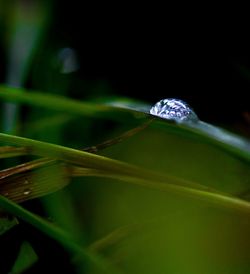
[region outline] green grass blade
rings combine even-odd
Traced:
[[[28,10],[25,7],[25,3],[19,1],[10,3],[9,8],[11,12],[8,24],[6,25],[10,28],[7,29],[8,42],[6,50],[7,54],[7,67],[6,84],[16,86],[22,86],[26,80],[33,56],[39,45],[40,41],[48,22],[49,5],[45,3],[31,3]],[[19,105],[9,103],[3,104],[3,130],[6,132],[15,132],[19,114]]]
[[[19,148],[15,147],[7,146],[3,146],[1,147],[0,148],[0,159],[6,158],[10,158],[20,156],[26,155],[27,154],[27,150],[26,149],[22,147],[17,147]]]
[[[33,91],[32,92],[28,92],[24,89],[8,87],[0,84],[0,97],[6,101],[24,103],[33,106],[44,107],[44,108],[62,112],[65,112],[69,114],[82,115],[93,117],[104,118],[108,118],[113,120],[124,121],[130,121],[133,117],[132,121],[137,120],[134,118],[146,118],[147,115],[138,111],[119,107],[106,104],[99,104],[82,102],[78,101],[68,98],[62,97],[64,96],[46,94]]]
[[[228,195],[224,193],[210,191],[189,187],[182,185],[178,185],[165,183],[160,181],[141,178],[131,177],[113,174],[96,170],[79,168],[78,166],[72,170],[72,174],[75,174],[75,176],[84,176],[105,177],[132,184],[137,185],[144,187],[177,194],[196,199],[211,204],[215,205],[220,208],[224,208],[238,211],[250,214],[250,202]]]
[[[120,161],[111,159],[106,157],[97,155],[83,151],[65,147],[49,143],[43,142],[21,137],[5,134],[0,133],[0,142],[27,147],[30,154],[54,158],[76,165],[97,170],[108,172],[115,175],[128,176],[138,178],[151,179],[152,181],[157,180],[167,183],[188,186],[195,188],[206,190],[213,190],[205,186],[192,182],[182,179],[171,176],[164,175],[160,174],[128,164]]]
[[[219,148],[223,151],[247,161],[250,162],[250,144],[249,140],[232,133],[220,128],[201,121],[197,123],[191,123],[186,125],[187,129],[205,142],[207,142]]]
[[[35,165],[37,163],[35,162],[28,163],[28,165],[22,165],[15,167],[13,169],[3,171],[2,176],[0,180],[0,194],[18,203],[43,196],[57,191],[69,184],[69,177],[63,165],[61,164],[50,163],[44,164],[40,167]],[[58,177],[59,173],[61,175]]]
[[[117,270],[102,258],[95,254],[94,254],[80,246],[75,242],[74,238],[63,230],[38,216],[30,212],[18,205],[14,203],[2,196],[0,196],[0,208],[1,208],[19,218],[30,224],[50,237],[58,242],[71,252],[76,256],[80,256],[84,260],[87,262],[95,265],[105,273],[117,274],[121,272]]]
[[[6,213],[1,211],[1,208],[0,211],[0,236],[4,234],[7,231],[13,227],[17,225],[18,225],[19,222],[18,222],[17,218],[13,217],[11,217]]]
[[[153,117],[144,111],[140,111],[141,107],[139,104],[138,110],[134,104],[134,108],[119,104],[96,104],[76,101],[68,98],[35,92],[29,93],[26,90],[7,87],[3,85],[0,85],[0,97],[6,101],[25,103],[33,106],[37,106],[68,113],[71,114],[103,118],[127,123],[136,122],[138,117],[147,120]],[[153,126],[171,133],[196,140],[200,142],[207,143],[248,162],[250,162],[250,142],[243,138],[227,131],[203,122],[193,123],[187,123],[177,124],[173,122],[158,118],[156,118]]]
[[[32,247],[27,241],[23,242],[20,248],[19,254],[12,268],[11,273],[16,274],[20,274],[25,273],[25,271],[29,269],[33,264],[37,262],[38,258],[37,254],[35,252]]]

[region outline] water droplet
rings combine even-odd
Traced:
[[[31,189],[25,189],[23,193],[25,195],[29,195],[31,193]]]
[[[170,120],[173,120],[177,122],[187,122],[189,121],[196,122],[199,120],[197,116],[193,110],[191,109],[187,103],[181,100],[177,99],[163,99],[156,103],[150,110],[150,114],[161,117],[162,118]]]

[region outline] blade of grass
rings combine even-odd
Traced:
[[[32,265],[38,261],[38,257],[37,255],[30,244],[28,242],[24,241],[21,246],[20,249],[19,254],[12,268],[11,273],[14,274],[20,274],[25,273],[25,271],[29,269]]]
[[[45,107],[45,108],[77,115],[83,115],[93,117],[104,118],[102,119],[108,118],[114,120],[135,122],[136,118],[145,118],[148,116],[145,114],[135,110],[128,111],[128,109],[103,104],[99,104],[91,103],[81,102],[68,98],[62,96],[56,95],[45,94],[33,91],[32,92],[28,92],[24,89],[9,87],[0,84],[0,97],[7,101],[24,103],[33,106]]]
[[[246,139],[235,134],[229,132],[225,130],[202,121],[197,122],[199,123],[192,123],[188,124],[188,128],[195,134],[200,135],[205,141],[210,143],[221,149],[223,151],[235,156],[248,162],[250,162],[250,144],[249,140]]]
[[[103,237],[95,241],[89,245],[89,250],[96,252],[100,252],[107,248],[108,247],[119,242],[130,235],[134,232],[140,230],[138,229],[142,228],[143,224],[131,224],[129,225],[123,226],[116,229],[111,232]]]
[[[139,126],[127,131],[120,135],[111,139],[105,141],[95,146],[88,147],[83,149],[83,151],[89,152],[92,153],[96,153],[106,148],[116,144],[120,143],[125,140],[133,136],[146,128],[151,124],[152,120],[150,120],[144,123]]]
[[[124,175],[139,178],[151,179],[152,181],[157,180],[167,183],[188,186],[195,188],[206,190],[213,190],[202,185],[182,179],[171,176],[164,175],[160,174],[131,165],[120,161],[111,159],[106,157],[93,154],[87,152],[52,144],[21,137],[10,135],[0,133],[0,142],[4,142],[9,144],[23,146],[27,147],[30,154],[48,157],[61,160],[75,165],[81,166],[85,168],[91,168],[97,170],[108,172],[112,174]]]
[[[19,223],[16,217],[10,216],[5,212],[1,211],[1,208],[0,211],[0,236],[4,234],[7,231],[18,224]]]
[[[0,159],[7,158],[15,157],[18,156],[22,156],[27,154],[27,152],[26,148],[22,147],[19,148],[15,147],[7,146],[4,146],[0,147]]]
[[[55,165],[63,165],[57,161],[46,158],[36,160],[22,164],[0,171],[0,194],[1,194],[16,202],[21,202],[32,199],[37,198],[58,190],[64,187],[67,181],[57,180],[52,180],[52,183],[49,183],[50,176],[49,173],[43,174],[42,180],[38,178],[39,185],[34,178],[34,172],[31,172],[35,169],[47,166]],[[132,136],[147,127],[149,123],[145,123],[145,124],[127,131],[119,136],[94,146],[83,149],[85,151],[92,152],[96,152],[100,150],[120,142]],[[32,191],[29,195],[24,195],[25,189],[27,190],[28,184]],[[67,179],[70,175],[72,174],[67,174]],[[67,173],[69,173],[69,169],[67,169]],[[14,178],[13,175],[17,175]]]
[[[42,166],[46,166],[46,165],[55,163],[55,160],[51,160],[46,158],[36,160],[26,163],[22,164],[3,170],[0,171],[0,185],[3,179],[11,176],[17,174],[24,172],[30,171]]]
[[[23,85],[27,77],[30,64],[35,51],[39,45],[39,41],[48,23],[48,5],[44,3],[33,2],[29,4],[28,10],[24,1],[18,1],[10,3],[10,15],[7,33],[8,42],[7,47],[7,68],[6,83],[15,87]],[[19,114],[19,108],[18,104],[8,103],[3,104],[3,130],[8,133],[16,130],[16,125]]]
[[[81,150],[92,153],[96,153],[106,148],[119,143],[133,136],[147,127],[152,121],[153,120],[149,120],[149,121],[139,126],[125,132],[118,136],[103,142],[94,146],[89,147],[82,149]],[[33,161],[23,164],[1,171],[0,172],[0,180],[4,176],[9,176],[15,173],[15,174],[19,172],[30,170],[34,168],[39,167],[53,160],[45,158],[44,158],[37,160]],[[28,149],[24,147],[23,148],[19,148],[8,146],[3,146],[5,147],[0,147],[0,158],[5,158],[19,156],[28,154]]]
[[[149,121],[139,126],[125,132],[118,136],[103,142],[94,146],[89,147],[82,149],[81,150],[92,153],[96,153],[106,148],[119,143],[133,136],[141,131],[147,127],[152,121],[153,120],[149,120]],[[27,155],[29,151],[25,147],[19,148],[8,146],[2,146],[4,147],[0,147],[0,158],[6,158]],[[17,170],[19,170],[19,168],[23,168],[25,164],[26,171],[28,169],[32,169],[34,164],[37,168],[38,164],[40,166],[46,163],[51,160],[44,158],[39,160],[38,160],[27,163],[17,166]],[[14,171],[15,167],[7,170],[6,169],[6,174],[8,173],[10,176]],[[0,171],[0,180],[1,178],[1,174],[3,174],[3,171]]]
[[[232,196],[223,193],[207,191],[179,185],[175,185],[170,183],[158,181],[156,179],[152,180],[143,178],[134,177],[118,174],[113,174],[112,172],[88,168],[84,168],[72,166],[66,166],[61,163],[61,174],[65,174],[65,179],[69,176],[84,176],[105,177],[128,183],[137,185],[162,191],[170,192],[192,197],[209,203],[218,205],[220,207],[234,209],[250,213],[250,203]],[[1,194],[7,193],[9,198],[17,202],[21,202],[30,199],[39,197],[58,190],[68,184],[68,181],[62,180],[63,185],[60,180],[52,180],[51,176],[52,172],[46,166],[39,174],[43,171],[43,176],[36,177],[35,181],[32,173],[28,173],[20,174],[16,177],[8,178],[7,183],[3,183],[0,189]],[[24,191],[28,189],[27,181],[33,189],[28,195],[24,195]],[[52,185],[51,181],[54,182]]]
[[[146,176],[142,172],[142,170],[130,165],[99,156],[90,154],[89,156],[91,160],[93,160],[91,156],[98,160],[92,162],[92,168],[84,168],[72,166],[63,166],[66,168],[65,176],[71,175],[72,176],[85,176],[106,177],[130,183],[164,191],[168,191],[188,196],[205,201],[210,203],[219,205],[219,207],[225,207],[247,212],[250,213],[250,203],[242,200],[207,188],[199,185],[193,184],[196,188],[192,187],[188,184],[184,185],[182,181],[173,183],[169,177],[156,176],[146,171]],[[20,180],[27,181],[27,174],[18,174],[18,178],[8,178],[8,184],[5,183],[1,189],[1,193],[5,190],[4,187],[12,182],[15,186],[10,188],[14,191],[11,197],[16,200],[19,200],[16,198],[25,196],[20,190]],[[38,177],[42,180],[37,182],[37,188],[33,186],[35,195],[39,195],[39,188],[43,194],[46,187],[46,176],[40,176]],[[107,160],[112,162],[111,166],[116,166],[115,169],[101,165],[101,167],[99,160],[104,161]],[[58,181],[53,187],[58,188],[56,189],[63,187]],[[49,190],[53,189],[51,183],[49,183]],[[51,177],[47,178],[48,182],[51,182]],[[124,172],[124,167],[129,168]],[[21,188],[25,184],[21,184]],[[94,165],[98,168],[93,168]],[[46,167],[45,169],[45,175],[46,175]],[[86,153],[85,151],[80,153]],[[85,158],[83,162],[85,162]]]
[[[5,134],[0,134],[0,141],[14,144],[29,147],[29,151],[33,154],[37,154],[41,156],[49,156],[60,159],[64,161],[84,167],[83,171],[77,170],[79,176],[81,171],[85,177],[87,172],[94,172],[93,176],[106,176],[118,179],[123,179],[127,182],[136,182],[141,185],[162,190],[163,189],[184,193],[200,199],[217,203],[222,206],[231,207],[249,212],[250,207],[249,203],[233,197],[224,195],[216,191],[200,185],[170,177],[161,175],[115,160],[105,157],[77,150],[43,142],[33,140],[16,136],[13,136]]]
[[[46,165],[42,167],[12,175],[13,176],[8,176],[0,180],[0,194],[18,203],[43,196],[59,190],[66,186],[69,182],[69,178],[67,172],[61,163],[56,165]],[[60,174],[61,179],[57,178],[56,174]]]
[[[113,266],[101,257],[80,246],[75,242],[74,238],[63,230],[49,222],[34,214],[28,211],[22,207],[14,203],[2,196],[0,196],[0,207],[6,211],[18,217],[24,221],[30,224],[42,232],[58,242],[73,254],[78,257],[79,256],[87,262],[96,266],[105,273],[111,273],[115,274],[122,273]]]
[[[239,211],[244,212],[250,214],[250,202],[241,199],[224,193],[208,191],[185,186],[183,185],[170,184],[165,182],[154,180],[142,178],[134,177],[123,175],[111,174],[107,172],[98,170],[81,168],[79,167],[72,167],[71,174],[77,176],[84,176],[105,177],[128,183],[162,191],[174,193],[206,202],[217,206],[220,208],[225,208]]]
[[[164,221],[169,217],[164,216],[148,219],[144,221],[137,222],[121,226],[113,230],[104,236],[96,240],[89,245],[89,250],[91,250],[95,252],[101,252],[105,250],[107,248],[120,242],[126,238],[136,233],[140,233],[146,226],[154,224],[161,225],[160,222]]]
[[[46,95],[36,92],[29,93],[24,90],[15,89],[0,85],[0,97],[7,101],[18,102],[28,104],[34,106],[41,106],[45,108],[61,111],[65,111],[68,113],[108,119],[127,123],[136,122],[137,118],[141,118],[145,120],[152,119],[151,115],[143,111],[136,109],[115,106],[103,104],[84,103],[60,96]],[[154,117],[154,121],[153,126],[165,131],[199,141],[216,147],[229,154],[239,158],[250,163],[250,144],[248,140],[224,130],[201,121],[197,123],[174,123],[174,122]]]
[[[33,122],[25,123],[24,128],[25,126],[25,133],[29,136],[31,134],[44,132],[48,130],[48,128],[54,128],[55,126],[57,127],[65,124],[74,119],[74,116],[64,115],[66,114],[57,114],[59,115],[51,116],[51,115],[48,117],[40,119],[37,121]]]

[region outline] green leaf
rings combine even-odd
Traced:
[[[234,200],[234,198],[230,197],[211,188],[178,177],[160,174],[119,161],[104,157],[73,149],[20,137],[3,134],[0,134],[0,141],[9,144],[27,147],[31,154],[58,159],[71,164],[81,166],[100,174],[107,174],[112,177],[121,178],[132,180],[136,179],[144,181],[150,181],[152,185],[157,187],[158,182],[161,184],[168,184],[170,188],[179,186],[183,191],[193,195],[218,200],[223,200],[230,204],[236,202],[239,206],[248,210],[248,203],[240,200]],[[159,128],[163,131],[187,138],[191,138],[202,143],[207,143],[248,162],[250,161],[249,142],[245,139],[203,122],[193,123],[182,123],[178,124],[161,119],[156,118],[151,127]],[[118,119],[125,122],[128,116],[135,118],[138,113],[146,119],[149,115],[143,112],[131,109],[90,103],[82,103],[69,99],[57,96],[47,95],[36,93],[28,94],[24,92],[20,93],[17,91],[8,92],[8,87],[1,88],[0,96],[8,100],[12,100],[62,111],[67,111],[72,114],[78,114],[94,116],[98,113],[108,113],[111,119]],[[119,114],[125,114],[126,118],[124,121],[124,116]]]
[[[207,187],[191,182],[179,179],[180,178],[170,177],[155,173],[120,161],[97,155],[83,151],[65,147],[49,143],[34,140],[17,136],[0,133],[0,142],[27,147],[30,154],[54,158],[73,164],[85,167],[121,175],[125,175],[134,177],[145,178],[154,180],[157,179],[162,181],[180,185],[191,186],[203,189],[208,189]]]
[[[236,197],[222,193],[217,192],[207,191],[199,189],[192,188],[189,186],[170,184],[159,181],[142,178],[132,177],[124,175],[118,175],[106,172],[101,172],[97,170],[89,169],[77,168],[73,168],[72,172],[77,176],[87,176],[102,177],[111,178],[116,180],[125,182],[131,184],[153,189],[159,190],[160,191],[173,193],[191,198],[194,198],[205,202],[211,204],[215,205],[220,208],[226,208],[244,212],[250,214],[250,202],[245,201]]]
[[[1,212],[1,209],[0,211],[0,236],[13,227],[18,224],[18,220],[14,217],[9,216],[8,214]]]
[[[44,158],[42,159],[36,160],[18,165],[4,170],[0,171],[0,194],[1,194],[16,202],[22,202],[31,199],[37,198],[50,193],[58,190],[62,188],[68,184],[68,177],[71,176],[71,168],[67,168],[60,163],[54,160]],[[95,153],[105,148],[115,144],[119,143],[132,136],[144,129],[149,125],[147,123],[140,126],[132,129],[112,139],[103,142],[95,146],[89,147],[84,149],[84,151]],[[60,170],[61,180],[54,178],[54,174],[55,168]],[[38,171],[41,176],[36,176]],[[23,150],[28,154],[28,150]],[[33,190],[28,192],[28,189]],[[12,147],[7,147],[8,149]],[[12,148],[13,151],[15,148]]]
[[[37,254],[35,252],[32,247],[29,243],[25,241],[25,242],[22,243],[21,248],[19,252],[19,254],[11,271],[12,274],[21,274],[35,263],[37,262],[38,258]]]
[[[126,104],[96,104],[88,102],[81,102],[60,96],[56,96],[34,92],[29,93],[22,89],[12,88],[0,85],[0,97],[7,101],[13,101],[46,108],[59,111],[64,111],[70,114],[84,115],[94,117],[129,123],[138,123],[138,118],[140,118],[141,122],[153,118],[145,110],[150,107],[145,105],[143,107],[143,112],[140,104],[137,109],[135,104],[131,107]],[[201,121],[197,123],[179,123],[179,124],[156,117],[153,126],[176,135],[206,143],[216,147],[230,154],[240,158],[250,163],[250,144],[248,140],[224,130]]]
[[[16,166],[12,168],[7,169],[0,172],[0,194],[18,203],[43,196],[57,191],[69,184],[69,178],[68,173],[65,169],[63,165],[50,160],[44,160],[38,160]]]
[[[106,176],[132,182],[136,181],[139,184],[143,186],[148,186],[153,188],[170,190],[176,192],[185,193],[186,195],[214,202],[227,207],[233,208],[247,212],[250,210],[249,203],[239,199],[231,197],[205,186],[189,181],[171,176],[164,175],[147,170],[125,163],[105,157],[61,146],[21,137],[4,134],[0,134],[0,141],[17,145],[28,147],[31,154],[50,157],[59,159],[69,163],[84,167],[83,172],[83,176],[87,167],[87,172],[94,170],[94,176]]]
[[[48,22],[48,7],[50,6],[45,3],[32,3],[29,5],[29,9],[25,8],[25,4],[21,1],[16,2],[9,2],[7,6],[10,12],[9,15],[7,27],[7,46],[6,50],[7,56],[6,84],[17,86],[22,86],[26,80],[33,56],[39,45],[46,26]],[[19,113],[19,106],[14,104],[7,104],[9,103],[3,105],[3,115],[2,119],[3,127],[5,132],[12,132],[16,130]]]
[[[25,148],[19,147],[20,148],[7,146],[3,146],[1,147],[0,148],[0,159],[5,158],[9,158],[19,156],[25,155],[27,152]]]
[[[102,119],[106,119],[108,118],[117,121],[127,121],[134,122],[139,118],[145,118],[148,116],[145,114],[135,110],[131,110],[124,108],[113,106],[106,104],[100,104],[81,102],[72,99],[57,95],[46,94],[33,91],[28,92],[24,89],[20,89],[8,87],[0,84],[0,97],[9,102],[15,102],[24,103],[33,106],[42,107],[56,111],[65,112],[69,114],[80,115],[84,115],[92,117],[97,117]]]
[[[102,258],[97,255],[78,245],[73,236],[67,233],[63,230],[38,216],[30,212],[0,195],[0,208],[1,208],[19,218],[30,224],[42,232],[58,242],[66,248],[70,252],[75,256],[79,257],[84,260],[88,263],[93,264],[105,273],[111,273],[115,274],[121,273]]]

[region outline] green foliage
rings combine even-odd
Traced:
[[[6,82],[0,84],[0,100],[2,108],[0,142],[0,251],[2,255],[0,266],[7,273],[39,273],[39,267],[43,266],[46,272],[93,274],[101,273],[160,274],[245,274],[250,272],[250,242],[249,238],[250,190],[249,184],[250,142],[245,138],[202,121],[195,123],[176,123],[151,116],[148,112],[150,107],[147,103],[117,95],[105,81],[89,81],[76,78],[73,72],[63,73],[63,62],[58,56],[58,47],[65,47],[64,43],[49,40],[50,22],[54,20],[51,12],[53,8],[52,1],[0,1],[0,24],[1,42],[6,55],[6,74],[2,78]],[[10,262],[5,254],[12,254]],[[15,242],[21,242],[17,249]]]
[[[38,258],[36,254],[31,246],[28,242],[23,242],[21,246],[19,254],[17,259],[11,271],[11,273],[15,274],[22,273],[36,262]]]
[[[144,126],[129,131],[84,151],[42,141],[0,133],[0,142],[11,146],[3,146],[0,152],[3,158],[27,154],[45,158],[7,169],[2,171],[2,194],[17,201],[23,201],[45,196],[42,200],[49,215],[54,217],[57,227],[1,196],[0,201],[1,208],[28,223],[57,241],[70,252],[77,269],[83,272],[87,264],[90,272],[116,273],[120,270],[131,273],[167,273],[200,273],[202,268],[204,273],[212,273],[217,269],[235,269],[228,261],[222,262],[221,254],[232,256],[227,240],[249,225],[245,223],[250,211],[250,203],[238,196],[248,192],[249,158],[248,141],[216,127],[200,122],[196,124],[177,124],[150,117],[147,113],[138,111],[122,104],[118,107],[105,104],[81,103],[62,97],[9,90],[2,86],[0,96],[5,99],[62,112],[67,110],[68,115],[81,115],[82,119],[96,119],[100,114],[105,121],[111,119],[130,124],[144,123]],[[248,269],[243,248],[240,257],[235,260],[236,264],[240,263],[243,270]],[[230,233],[221,236],[228,228],[225,224],[232,219],[238,219],[239,228],[236,224],[230,228]],[[204,247],[215,237],[221,237],[221,243],[210,245],[205,253]],[[91,214],[90,220],[86,220],[81,210],[85,206]],[[211,257],[213,248],[219,249],[218,258]],[[29,181],[29,193],[23,187],[23,180]],[[66,190],[57,192],[51,196],[45,195],[67,186]],[[65,119],[65,123],[71,123],[72,119]],[[237,241],[232,244],[237,249]],[[61,203],[65,204],[62,211]],[[219,236],[215,235],[217,228]],[[102,153],[102,156],[93,153]]]

